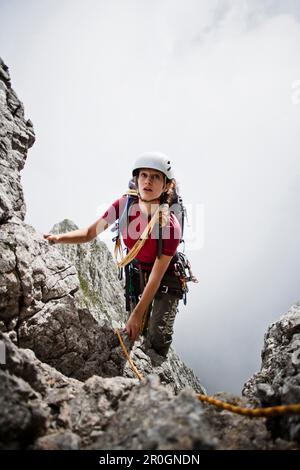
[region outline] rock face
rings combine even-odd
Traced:
[[[275,449],[299,448],[300,423],[298,417],[283,418],[277,421],[253,420],[215,409],[199,401],[195,392],[205,392],[199,381],[171,349],[167,361],[140,342],[130,345],[127,337],[122,336],[138,370],[144,378],[141,382],[134,375],[124,355],[115,332],[115,327],[122,327],[127,315],[124,309],[123,287],[117,277],[116,267],[106,246],[98,241],[83,245],[51,245],[32,227],[24,223],[25,207],[19,172],[23,168],[28,149],[35,140],[31,122],[25,120],[23,106],[11,87],[7,68],[0,59],[0,332],[0,449],[90,449]],[[219,394],[218,398],[241,405],[300,402],[299,357],[300,331],[300,308],[298,303],[278,322],[272,325],[266,337],[262,370],[246,384],[243,398]],[[53,231],[63,232],[75,229],[73,222],[64,221],[54,227]]]
[[[269,327],[268,331],[265,336],[264,347],[262,353],[262,364],[261,371],[252,377],[244,386],[243,394],[254,402],[266,406],[270,406],[300,403],[300,301],[289,309],[287,313]],[[274,437],[280,437],[290,440],[296,440],[300,443],[300,415],[297,416],[269,419],[267,425],[272,431]]]
[[[5,344],[7,361],[5,365],[0,366],[0,449],[173,449],[261,449],[288,448],[289,444],[282,441],[273,442],[263,420],[256,421],[212,409],[209,405],[202,405],[197,399],[194,391],[188,387],[175,396],[171,389],[161,385],[158,376],[149,375],[143,384],[136,379],[120,377],[108,378],[94,376],[83,382],[67,377],[48,365],[39,361],[31,350],[18,349],[6,336],[0,333],[0,340]],[[239,403],[246,404],[246,400],[239,399]],[[220,395],[223,399],[233,398]]]
[[[116,269],[106,247],[95,240],[91,249],[81,248],[85,261],[95,254],[90,266],[95,267],[102,258],[106,259],[106,272],[111,273],[109,278],[113,288],[110,298],[108,293],[100,303],[94,303],[84,289],[80,289],[80,282],[76,269],[67,258],[63,257],[56,246],[51,246],[31,227],[21,222],[1,224],[0,241],[1,257],[0,261],[1,283],[0,324],[2,331],[8,332],[10,336],[19,346],[32,349],[41,360],[51,365],[67,375],[84,381],[95,373],[109,378],[117,375],[134,376],[126,363],[111,321],[106,318],[115,318],[114,326],[120,326],[126,314],[116,302],[118,292],[121,297],[122,287],[117,278]],[[147,374],[156,370],[164,383],[170,383],[177,390],[186,385],[192,386],[197,390],[202,390],[200,383],[194,375],[173,352],[170,356],[170,363],[161,363],[160,357],[149,357],[136,343],[133,354],[142,373]],[[91,281],[88,277],[85,285],[90,293],[96,278]]]
[[[23,106],[12,89],[7,67],[0,58],[0,159],[0,223],[10,220],[12,221],[16,219],[24,220],[26,207],[24,202],[23,191],[20,182],[20,171],[24,166],[28,149],[33,145],[35,138],[32,124],[30,120],[25,120]]]
[[[44,449],[77,449],[85,443],[90,444],[105,426],[111,415],[117,406],[118,400],[122,401],[137,381],[136,379],[126,379],[119,377],[112,379],[106,379],[99,377],[93,377],[84,383],[74,379],[66,377],[51,367],[37,360],[33,352],[29,350],[18,349],[6,336],[0,333],[0,340],[5,344],[7,363],[1,366],[0,373],[1,377],[0,386],[1,390],[0,399],[0,448],[9,449],[35,448]]]
[[[85,244],[57,244],[56,249],[62,254],[64,258],[68,259],[71,265],[76,267],[81,290],[83,294],[83,307],[89,308],[89,310],[97,320],[108,320],[114,327],[118,327],[127,320],[127,315],[124,309],[124,289],[117,277],[117,270],[111,254],[106,245],[100,241],[95,241]],[[71,221],[66,220],[57,224],[51,229],[50,233],[62,233],[78,229],[78,227]]]

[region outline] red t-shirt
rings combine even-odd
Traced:
[[[143,213],[140,208],[138,202],[134,202],[130,205],[128,227],[126,223],[126,211],[124,212],[127,200],[127,196],[123,196],[116,200],[107,210],[102,217],[110,225],[116,221],[123,213],[124,222],[119,220],[122,230],[122,236],[125,244],[129,250],[133,247],[143,232],[151,218]],[[181,228],[177,218],[172,212],[166,225],[162,227],[162,254],[174,257],[181,238]],[[155,227],[136,257],[141,263],[154,263],[158,250],[158,227]]]

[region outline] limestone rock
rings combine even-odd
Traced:
[[[115,292],[121,292],[122,287],[114,272],[115,267],[106,247],[100,245],[99,250],[103,257],[107,257],[105,272],[111,272],[109,279],[114,288],[112,293],[105,293],[102,303],[90,311],[90,302],[85,302],[85,291],[80,290],[80,283],[76,268],[71,263],[55,246],[51,246],[42,236],[31,227],[21,222],[16,223],[1,224],[0,241],[0,249],[3,256],[0,261],[1,285],[0,319],[2,323],[2,331],[15,333],[14,337],[20,346],[34,350],[39,359],[55,367],[66,375],[84,380],[95,374],[111,377],[118,375],[133,376],[122,352],[112,324],[107,318],[115,318],[114,326],[122,326],[121,322],[126,313],[117,302]],[[156,369],[163,382],[173,384],[174,389],[179,389],[186,385],[190,385],[201,391],[199,382],[192,372],[180,360],[174,353],[170,353],[170,363],[162,363],[160,356],[153,361],[140,348],[135,348],[134,358],[137,362],[137,367],[145,374],[152,373]],[[91,282],[90,289],[99,282],[97,273]],[[84,261],[91,256],[90,248],[86,247]],[[94,266],[102,260],[93,258]],[[80,266],[81,257],[76,264]],[[81,270],[86,266],[83,262]],[[97,270],[102,266],[98,264]]]
[[[87,307],[92,314],[97,320],[104,319],[109,321],[113,327],[119,327],[126,322],[127,316],[124,306],[124,289],[122,283],[118,280],[117,273],[117,268],[114,262],[111,254],[104,242],[97,240],[83,244],[58,244],[54,247],[76,268],[83,297],[83,306]],[[63,233],[79,229],[72,221],[66,219],[55,225],[50,231],[50,233]]]
[[[0,170],[0,224],[10,220],[24,220],[26,210],[20,178],[20,171],[23,167],[27,157],[27,151],[33,145],[35,138],[32,124],[30,120],[26,120],[24,116],[24,107],[12,88],[7,67],[0,57]]]
[[[0,340],[5,344],[7,361],[0,368],[1,381],[0,434],[0,448],[5,449],[21,448],[26,449],[162,449],[170,450],[181,449],[269,449],[274,447],[263,421],[253,421],[249,422],[248,418],[238,417],[227,412],[216,410],[205,404],[200,403],[193,389],[188,388],[175,395],[172,389],[161,384],[158,375],[150,375],[142,383],[135,379],[121,377],[107,378],[94,376],[83,382],[65,376],[50,366],[39,361],[32,351],[17,348],[9,339],[7,334],[0,334]],[[222,397],[237,402],[238,397]],[[281,448],[287,448],[288,444],[283,442]],[[242,403],[247,405],[245,398]]]
[[[262,363],[261,370],[250,379],[245,385],[243,390],[243,394],[254,402],[266,406],[271,406],[298,403],[300,403],[300,301],[289,309],[288,312],[270,326],[265,336],[264,347],[262,353]],[[269,418],[267,425],[272,431],[274,438],[280,437],[289,440],[296,440],[300,443],[300,415],[278,418]]]

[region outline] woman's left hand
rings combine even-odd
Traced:
[[[133,311],[130,316],[125,327],[125,330],[132,341],[135,342],[135,341],[139,335],[141,327],[142,322],[142,318],[137,312]]]

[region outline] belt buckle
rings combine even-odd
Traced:
[[[161,292],[163,293],[167,293],[169,288],[169,287],[164,285],[164,286],[161,287]]]

